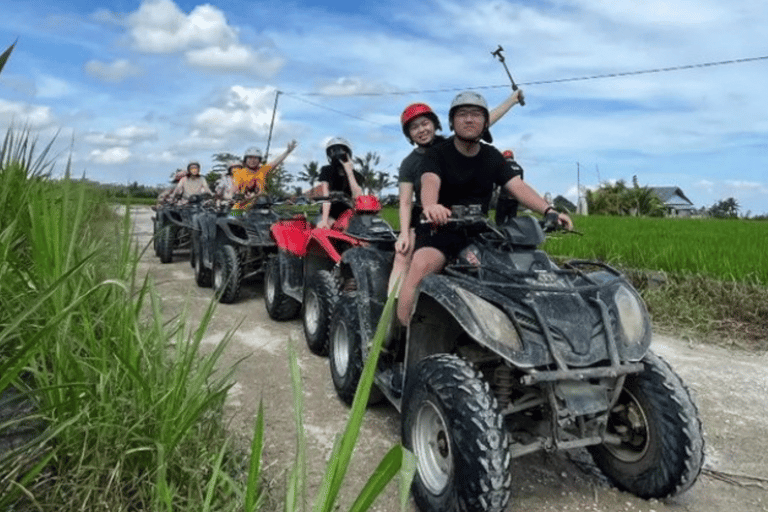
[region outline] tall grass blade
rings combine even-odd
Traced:
[[[294,404],[294,417],[297,433],[297,446],[294,464],[290,473],[286,495],[285,512],[293,512],[299,510],[304,510],[306,487],[306,438],[303,423],[303,396],[300,371],[293,338],[290,338],[288,345],[289,364]]]
[[[260,489],[259,485],[261,476],[261,472],[260,468],[263,449],[263,432],[264,428],[263,405],[263,400],[260,400],[258,412],[254,429],[254,433],[251,444],[251,451],[250,455],[248,476],[246,484],[245,503],[245,512],[253,512],[257,509],[260,499]]]
[[[394,313],[395,292],[390,293],[384,308],[373,339],[370,353],[365,363],[352,405],[349,419],[342,438],[334,447],[314,508],[315,512],[331,512],[334,508],[339,492],[348,469],[351,458],[360,430],[373,383],[375,372],[386,331]]]
[[[377,497],[394,477],[400,474],[401,490],[405,488],[405,493],[401,492],[401,511],[406,506],[411,483],[416,469],[415,458],[412,453],[398,444],[393,447],[382,459],[379,465],[369,479],[356,500],[350,508],[350,512],[363,512],[368,510]],[[403,494],[406,501],[402,500]]]
[[[17,42],[18,42],[18,38],[13,44],[4,51],[2,55],[0,55],[0,72],[1,72]]]

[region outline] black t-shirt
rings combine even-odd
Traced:
[[[412,183],[414,187],[415,199],[415,204],[420,204],[420,188],[421,190],[420,173],[423,160],[429,148],[442,143],[446,140],[442,135],[436,135],[429,147],[417,146],[401,163],[399,170],[398,183]]]
[[[519,166],[514,170],[503,156],[495,147],[481,143],[479,153],[472,157],[463,156],[454,146],[453,137],[444,142],[436,145],[429,149],[422,162],[421,177],[426,173],[433,173],[439,176],[441,181],[438,199],[438,203],[449,208],[454,205],[464,205],[481,204],[484,213],[487,213],[494,185],[504,186],[509,180],[521,173]]]
[[[320,182],[327,182],[329,186],[329,192],[340,191],[351,197],[352,193],[350,184],[343,166],[339,163],[334,162],[321,168],[318,180]],[[331,202],[330,217],[336,218],[349,207],[344,203],[338,202]],[[362,187],[364,184],[364,177],[359,171],[355,170],[353,172],[358,185]]]

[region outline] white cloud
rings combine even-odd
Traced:
[[[91,60],[86,63],[84,67],[86,74],[102,81],[116,83],[121,82],[127,78],[142,75],[142,69],[125,59],[118,59],[110,63],[106,63],[96,60]]]
[[[272,76],[284,65],[284,60],[279,58],[270,56],[267,52],[257,52],[253,48],[239,44],[232,44],[226,47],[214,46],[192,50],[186,52],[186,60],[191,65],[199,67],[231,71],[249,70],[260,76]]]
[[[127,148],[121,147],[115,147],[105,150],[101,150],[97,149],[90,152],[89,159],[92,161],[101,164],[111,165],[112,164],[122,164],[127,162],[131,156],[131,152]]]
[[[129,15],[130,36],[136,49],[148,53],[172,53],[183,52],[188,63],[194,66],[225,71],[239,71],[248,70],[261,76],[270,77],[283,66],[283,59],[274,56],[264,49],[256,49],[241,42],[238,31],[229,25],[223,12],[210,4],[198,5],[187,15],[171,0],[145,0],[136,12]]]
[[[76,91],[76,87],[72,85],[69,81],[48,75],[41,75],[37,80],[36,95],[40,98],[61,98],[72,94]]]
[[[229,89],[222,105],[207,108],[195,117],[194,126],[199,133],[218,138],[225,138],[234,133],[246,133],[262,135],[266,134],[271,122],[275,91],[274,87],[250,88],[242,86],[234,86]]]
[[[33,129],[41,129],[53,126],[58,121],[53,114],[50,106],[32,105],[24,103],[15,102],[11,102],[0,99],[0,121],[5,125],[15,124],[21,126],[27,125]]]
[[[101,132],[93,132],[86,134],[84,139],[87,143],[100,146],[130,146],[139,142],[157,140],[157,129],[148,127],[129,125],[120,128],[111,133]]]

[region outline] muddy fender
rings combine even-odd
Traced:
[[[357,287],[358,310],[363,338],[368,340],[372,338],[387,299],[387,291],[389,276],[391,271],[394,253],[389,251],[382,251],[366,247],[355,247],[344,252],[342,259],[342,279],[354,278]]]

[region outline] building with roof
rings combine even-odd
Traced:
[[[693,204],[679,187],[671,186],[655,187],[647,187],[657,195],[664,205],[667,215],[672,216],[690,216],[698,212]]]

